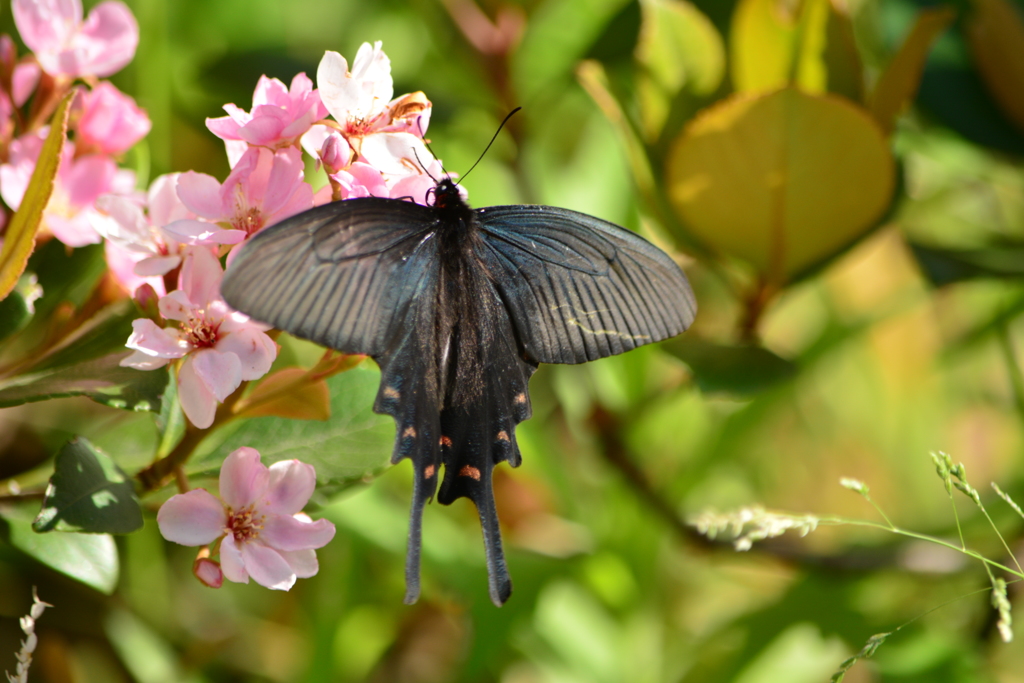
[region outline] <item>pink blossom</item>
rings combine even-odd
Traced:
[[[117,72],[132,60],[139,40],[138,25],[127,6],[114,0],[108,0],[95,6],[83,23],[83,10],[80,0],[13,0],[12,7],[15,22],[25,44],[34,52],[41,68],[51,75],[74,77],[94,76],[103,77]]]
[[[177,378],[180,401],[184,413],[195,426],[206,429],[213,423],[217,402],[223,402],[245,380],[257,379],[267,373],[278,351],[274,342],[264,333],[268,326],[250,321],[248,317],[229,308],[220,296],[219,290],[223,272],[218,260],[207,247],[198,247],[186,251],[180,274],[180,288],[160,299],[158,308],[162,317],[180,324],[162,329],[149,318],[133,320],[133,332],[126,345],[135,352],[122,360],[120,365],[143,370],[157,369],[176,359],[183,358]]]
[[[327,111],[321,102],[318,91],[313,89],[312,82],[303,72],[293,78],[289,91],[280,80],[261,76],[254,93],[252,112],[246,112],[233,104],[224,105],[227,117],[207,118],[207,126],[212,133],[225,140],[241,140],[251,145],[278,148],[292,146],[317,121],[327,116]]]
[[[95,201],[102,218],[95,224],[96,229],[106,240],[107,263],[116,278],[131,293],[145,281],[160,292],[164,292],[162,279],[154,277],[164,275],[180,265],[183,246],[162,230],[163,226],[176,220],[194,217],[177,197],[176,186],[179,173],[156,177],[149,189],[145,204],[131,197],[104,194]]]
[[[313,192],[311,187],[303,181],[303,163],[300,150],[288,148],[274,152],[265,148],[252,147],[242,156],[222,186],[210,175],[193,172],[182,173],[178,182],[178,194],[185,206],[203,220],[179,220],[167,226],[167,230],[181,240],[193,244],[235,244],[265,227],[313,206]],[[217,223],[226,224],[230,229],[222,229]]]
[[[150,131],[151,123],[145,112],[137,106],[134,99],[122,93],[109,82],[104,81],[99,83],[94,89],[83,94],[81,100],[82,109],[76,128],[79,137],[76,142],[80,147],[111,155],[117,155],[127,151]]]
[[[133,190],[135,179],[134,172],[119,169],[110,157],[103,155],[89,155],[75,158],[74,144],[67,142],[62,151],[60,164],[51,197],[44,214],[43,227],[65,244],[74,247],[99,242],[101,238],[94,227],[102,219],[93,204],[100,195],[108,193],[126,194]],[[0,195],[10,208],[16,210],[20,206],[48,130],[44,128],[12,141],[9,152],[9,163],[0,165]]]
[[[220,499],[201,488],[173,496],[161,506],[157,518],[161,533],[168,540],[187,546],[208,545],[220,539],[220,565],[226,579],[247,584],[250,577],[264,587],[288,591],[298,578],[307,578],[317,574],[318,566],[315,549],[323,547],[335,536],[335,526],[324,518],[315,522],[300,512],[315,490],[316,476],[313,466],[296,460],[280,461],[266,468],[260,461],[260,454],[254,448],[242,447],[231,453],[224,461],[220,475]]]
[[[339,124],[343,135],[364,161],[390,175],[407,175],[418,172],[422,165],[429,164],[433,157],[421,142],[429,123],[432,105],[422,93],[414,93],[392,100],[393,88],[389,61],[378,42],[372,46],[366,42],[360,47],[350,73],[347,61],[337,52],[326,52],[318,67],[317,78],[320,96],[326,108]]]

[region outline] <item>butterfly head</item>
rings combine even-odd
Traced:
[[[442,209],[449,209],[454,207],[463,205],[465,203],[461,194],[459,187],[453,179],[449,176],[445,176],[432,188],[428,192],[428,199],[435,208]]]

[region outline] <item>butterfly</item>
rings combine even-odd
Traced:
[[[392,464],[408,458],[413,462],[414,482],[406,565],[406,604],[417,601],[420,590],[420,556],[423,506],[436,495],[443,505],[465,496],[474,502],[482,525],[491,599],[499,607],[510,597],[512,586],[504,557],[492,485],[492,471],[497,463],[521,464],[514,428],[532,415],[527,382],[540,363],[583,363],[681,334],[693,321],[697,303],[683,271],[669,256],[634,233],[604,220],[566,209],[536,205],[512,205],[472,209],[464,202],[454,181],[445,176],[428,194],[429,205],[375,197],[342,200],[310,209],[259,232],[240,248],[222,282],[222,295],[230,305],[254,319],[344,353],[371,355],[381,368],[381,378],[373,409],[397,421]]]

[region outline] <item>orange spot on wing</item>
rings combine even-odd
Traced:
[[[394,399],[400,398],[400,394],[395,388],[391,387],[385,387],[383,394],[385,398]]]
[[[497,439],[501,441],[508,442],[510,441],[509,437],[506,431],[502,430],[503,431],[499,431],[497,435]]]
[[[412,437],[410,438],[415,438],[416,434],[416,429],[412,426],[408,426],[403,432],[403,438]]]
[[[520,393],[514,397],[514,402],[517,404],[523,404],[527,402],[527,397],[525,393]]]
[[[439,442],[441,446],[450,448],[452,446],[452,442],[450,438],[446,436],[441,436],[441,437]]]
[[[461,476],[467,476],[479,481],[481,477],[481,474],[479,469],[466,464],[460,471],[459,474]]]
[[[428,465],[424,470],[424,478],[428,479],[433,477],[435,472],[435,465]]]

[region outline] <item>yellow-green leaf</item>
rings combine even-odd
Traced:
[[[967,35],[974,61],[990,93],[1004,114],[1020,129],[1024,131],[1024,23],[1017,9],[1005,0],[972,0],[973,12],[967,26]]]
[[[952,22],[956,14],[952,8],[941,7],[921,10],[913,27],[899,50],[883,72],[868,99],[868,108],[886,133],[891,132],[896,119],[912,101],[916,94],[929,50],[933,42]]]
[[[308,379],[306,370],[296,367],[284,369],[265,378],[245,400],[244,404],[239,407],[239,416],[244,417],[271,416],[305,420],[327,420],[330,416],[330,395],[326,382],[322,380],[312,381]]]
[[[852,20],[844,6],[829,2],[828,7],[829,11],[826,29],[826,45],[822,56],[827,74],[828,92],[841,95],[853,101],[862,102],[864,98],[864,73],[863,66],[856,43]]]
[[[796,89],[785,89],[760,96],[733,96],[700,114],[674,143],[667,163],[668,197],[690,231],[706,245],[751,263],[770,284],[781,285],[812,266],[832,257],[874,226],[890,202],[894,186],[894,165],[885,136],[868,114],[840,97],[809,95]]]
[[[784,0],[739,0],[733,15],[730,36],[731,77],[736,90],[740,92],[759,92],[794,85],[813,92],[824,92],[827,82],[827,74],[823,60],[829,14],[829,0],[788,1]]]
[[[710,95],[720,86],[725,71],[725,52],[723,40],[711,21],[695,6],[682,0],[641,0],[642,24],[636,51],[637,62],[645,68],[637,86],[641,89],[645,129],[650,138],[654,138],[663,124],[673,98],[684,89],[698,96]]]
[[[23,272],[34,247],[36,233],[41,223],[44,211],[51,195],[66,135],[68,111],[73,94],[69,94],[63,100],[54,115],[48,136],[42,148],[30,181],[18,210],[11,219],[0,254],[0,299],[6,298]]]

